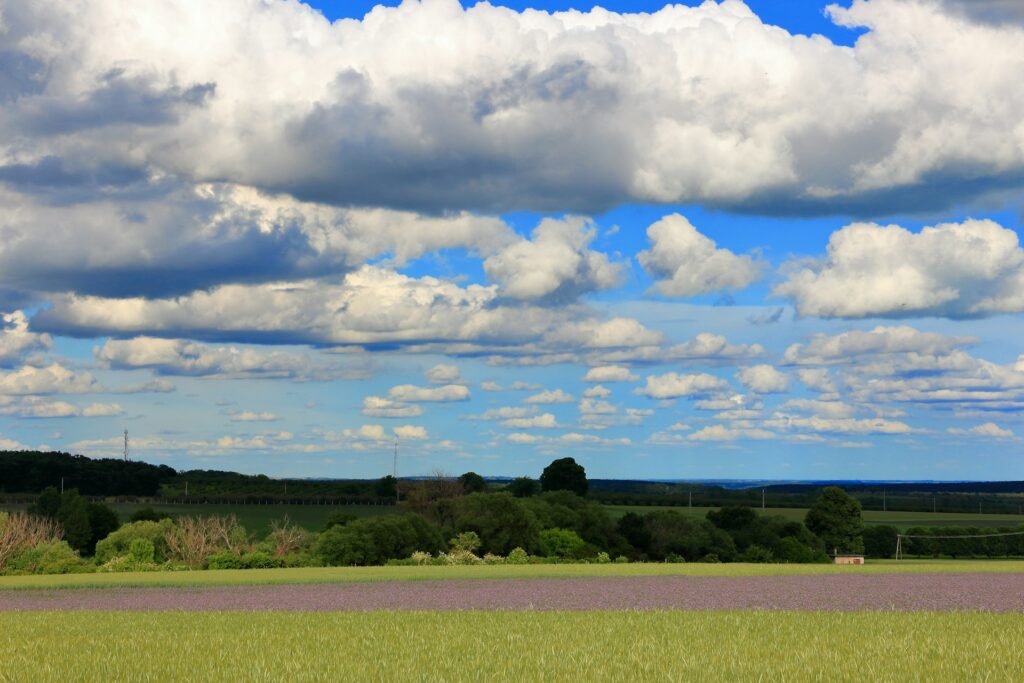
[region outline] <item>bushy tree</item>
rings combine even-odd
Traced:
[[[482,476],[474,472],[470,471],[461,475],[458,480],[465,492],[470,493],[484,492],[487,488],[487,484]]]
[[[400,516],[392,515],[360,519],[343,526],[335,526],[321,533],[314,547],[314,552],[325,564],[336,566],[379,565],[390,559],[408,558],[414,551],[436,552],[443,547],[443,540],[439,530],[432,526],[421,515],[408,514]]]
[[[120,527],[120,521],[113,509],[102,503],[89,502],[88,507],[88,515],[90,527],[90,539],[87,554],[94,555],[96,544]]]
[[[607,509],[596,501],[581,497],[569,491],[551,491],[523,500],[523,504],[534,513],[542,529],[560,528],[573,530],[586,542],[600,549],[616,554],[628,552],[630,548],[618,530],[616,524],[608,514]]]
[[[454,503],[452,511],[452,521],[455,532],[474,531],[480,537],[482,544],[481,551],[503,556],[517,546],[530,550],[537,549],[540,527],[534,514],[520,500],[505,492],[490,494],[476,493],[457,499]]]
[[[169,552],[166,538],[175,528],[174,522],[169,519],[163,519],[158,522],[152,521],[143,521],[127,523],[96,544],[95,560],[99,564],[104,564],[116,557],[128,556],[131,546],[136,539],[144,539],[154,546],[154,562],[159,563],[166,562],[169,558]]]
[[[545,556],[563,558],[580,558],[584,556],[587,544],[576,532],[566,529],[552,528],[541,531],[539,535],[540,549]]]
[[[507,491],[517,498],[526,498],[535,495],[540,492],[540,483],[536,480],[529,477],[517,477],[510,482],[506,488]]]
[[[158,512],[151,507],[147,507],[138,510],[131,515],[128,520],[129,522],[148,521],[157,522],[163,519],[170,519],[171,515],[167,513]]]
[[[723,530],[719,529],[705,519],[694,518],[674,510],[649,512],[644,518],[644,530],[649,538],[648,546],[642,549],[651,560],[664,560],[671,555],[679,556],[689,561],[698,561],[713,555],[722,561],[731,561],[736,555],[735,546],[730,536]]]
[[[77,491],[73,490],[63,494],[57,517],[64,531],[64,538],[73,549],[83,554],[91,554],[93,549],[91,545],[93,537],[90,519],[89,502],[79,495]]]
[[[328,517],[325,524],[324,531],[334,526],[343,526],[357,519],[357,517],[349,512],[339,510],[331,513]]]
[[[585,469],[570,457],[554,460],[554,461],[544,468],[539,481],[544,492],[550,491],[569,490],[581,496],[586,495],[589,486],[586,478]]]
[[[397,489],[398,481],[393,475],[387,475],[380,479],[375,483],[374,490],[376,496],[388,498],[395,498]]]
[[[840,488],[832,486],[824,488],[816,501],[806,515],[805,524],[812,532],[824,541],[827,552],[854,553],[862,553],[864,549],[862,512],[860,503]]]

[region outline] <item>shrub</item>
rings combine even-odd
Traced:
[[[140,537],[132,540],[129,547],[128,557],[134,564],[151,564],[155,562],[155,551],[154,544],[149,539]]]
[[[550,557],[569,558],[578,558],[582,556],[586,544],[575,531],[558,528],[553,528],[540,531],[540,546],[543,554]]]
[[[23,550],[12,558],[9,564],[8,572],[14,574],[59,574],[82,573],[91,571],[92,565],[81,558],[77,552],[64,541],[49,541]]]
[[[325,531],[335,526],[343,526],[354,521],[358,518],[351,513],[339,510],[332,512],[328,517],[324,529]]]
[[[419,515],[408,514],[401,516],[388,516],[360,519],[343,526],[333,527],[320,534],[314,547],[314,553],[328,566],[379,565],[390,559],[408,558],[414,551],[436,552],[443,546],[440,532]]]
[[[281,521],[276,520],[271,523],[271,531],[266,540],[274,557],[282,557],[309,548],[312,543],[312,535],[304,529],[290,522],[286,515]]]
[[[0,513],[0,572],[4,571],[11,560],[19,554],[39,545],[51,543],[59,540],[61,536],[61,530],[58,524],[52,519],[21,513]]]
[[[510,551],[505,560],[506,564],[518,565],[527,564],[529,560],[529,554],[521,547],[517,547]]]
[[[618,564],[625,564],[630,562],[630,561],[628,557],[624,555],[620,555],[615,558],[615,563]]]
[[[490,553],[486,553],[482,559],[483,563],[489,565],[494,565],[505,564],[506,561],[505,558],[499,555],[495,555]]]
[[[420,551],[414,551],[410,557],[414,564],[421,566],[430,563],[433,558],[431,554],[426,552]]]
[[[739,559],[741,562],[752,563],[772,563],[775,559],[771,550],[760,545],[756,544],[752,544],[740,555]]]
[[[606,552],[599,552],[595,558],[595,562],[599,564],[606,564],[611,562],[610,555]]]
[[[451,548],[456,552],[465,552],[472,553],[481,547],[481,541],[478,535],[472,531],[460,533],[449,541]]]
[[[491,494],[475,493],[459,498],[455,503],[453,511],[453,526],[458,531],[474,531],[481,540],[481,551],[498,554],[506,554],[513,548],[519,546],[529,550],[537,547],[539,526],[534,514],[524,506],[520,499],[514,498],[511,494],[502,492]]]
[[[212,555],[222,552],[228,552],[239,555],[251,549],[244,528],[238,522],[237,517],[231,515],[224,517],[215,516],[203,517],[184,517],[179,519],[176,526],[167,532],[165,538],[170,558],[181,562],[194,569],[203,566]]]
[[[158,522],[143,521],[125,524],[102,540],[97,543],[95,555],[96,563],[103,565],[115,557],[128,555],[133,540],[140,539],[146,539],[154,546],[154,562],[159,563],[166,562],[169,558],[169,551],[166,539],[167,535],[176,528],[174,522],[169,519],[164,519]]]
[[[164,519],[171,519],[170,515],[166,513],[160,513],[150,507],[139,509],[129,517],[129,522],[149,521],[158,522]]]
[[[870,526],[864,528],[863,534],[865,554],[870,557],[881,558],[889,558],[894,556],[899,531],[896,527],[884,525]]]

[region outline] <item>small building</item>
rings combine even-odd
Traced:
[[[865,557],[861,554],[850,554],[832,553],[833,563],[837,565],[863,565],[865,562]]]

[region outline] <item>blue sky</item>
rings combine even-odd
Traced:
[[[215,468],[289,476],[374,477],[389,472],[396,438],[405,474],[537,475],[550,459],[571,454],[594,476],[664,478],[1018,479],[1024,477],[1024,249],[1020,248],[1024,141],[1018,75],[1024,62],[1022,17],[998,2],[875,0],[826,8],[821,2],[602,3],[532,2],[461,5],[453,0],[376,3],[205,3],[179,0],[160,8],[101,2],[78,24],[47,7],[18,8],[0,42],[8,76],[0,82],[0,281],[0,447],[60,449],[97,457],[119,454],[122,429],[130,430],[133,457],[183,468]],[[60,50],[48,49],[43,34],[64,36]]]

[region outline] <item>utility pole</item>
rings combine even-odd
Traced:
[[[126,462],[129,460],[129,434],[126,428],[123,433],[124,435],[124,448],[123,455]]]
[[[886,492],[884,488],[883,490],[883,512],[887,511],[886,496]]]
[[[933,515],[937,510],[937,497],[933,495]]]
[[[185,496],[187,499],[188,495],[188,483],[186,479],[185,484]]]
[[[762,488],[762,510],[766,509],[765,508],[765,495],[766,489]]]
[[[64,477],[61,477],[61,494],[63,497],[64,491]]]
[[[692,509],[692,488],[688,493],[688,507]]]

